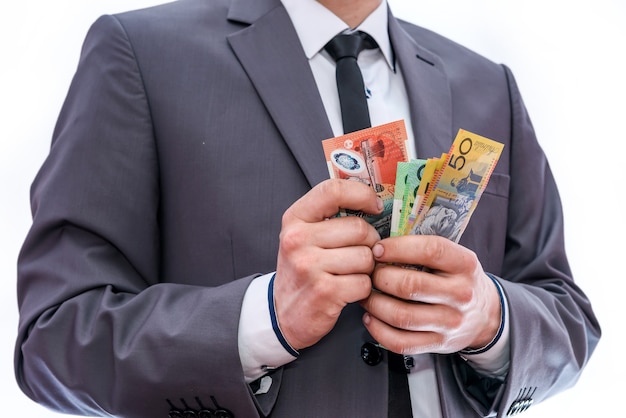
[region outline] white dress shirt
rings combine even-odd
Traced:
[[[407,128],[409,157],[416,158],[413,132],[411,122],[409,104],[403,79],[399,68],[396,64],[387,30],[388,8],[386,1],[382,1],[380,6],[356,29],[366,32],[376,40],[379,49],[361,51],[358,59],[368,96],[368,105],[372,126],[403,119]],[[295,28],[309,62],[335,137],[343,134],[341,114],[335,76],[335,62],[323,49],[324,45],[338,33],[351,30],[343,21],[315,0],[282,0]],[[296,360],[295,350],[291,354],[277,338],[273,327],[270,311],[272,301],[268,300],[268,289],[273,273],[254,279],[244,296],[239,329],[239,352],[247,382],[251,382],[263,376],[270,370]],[[432,354],[414,355],[415,365],[408,376],[414,418],[436,418],[442,416]],[[503,322],[498,341],[488,350],[479,354],[462,355],[476,370],[486,375],[503,378],[508,370],[509,358],[508,313],[503,299]],[[271,383],[271,378],[266,377],[260,390],[265,392]]]

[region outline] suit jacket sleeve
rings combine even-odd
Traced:
[[[573,280],[565,252],[562,209],[557,188],[547,160],[536,139],[534,131],[512,74],[508,68],[503,67],[509,91],[511,122],[511,136],[506,159],[510,161],[506,244],[502,268],[498,273],[507,298],[510,315],[511,364],[505,383],[478,374],[456,356],[442,356],[439,365],[450,369],[465,400],[481,416],[503,416],[514,415],[571,386],[576,382],[599,340],[600,328],[587,297]],[[440,375],[445,376],[448,372],[442,369]]]
[[[254,416],[257,411],[244,379],[237,350],[237,329],[241,301],[252,275],[233,281],[220,266],[202,272],[211,286],[195,286],[193,277],[168,277],[164,265],[164,245],[160,219],[168,214],[162,213],[159,158],[149,102],[132,48],[118,20],[105,16],[93,26],[85,42],[77,71],[55,130],[50,153],[32,187],[33,225],[20,254],[18,291],[20,314],[19,334],[16,350],[16,375],[21,388],[29,397],[54,410],[75,414],[135,417],[163,417],[170,403],[183,410],[186,404],[195,409],[226,407],[238,416]],[[206,247],[207,252],[221,250]]]

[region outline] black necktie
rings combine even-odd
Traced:
[[[350,34],[339,34],[326,44],[325,49],[336,62],[336,78],[340,102],[344,134],[367,128],[371,126],[365,90],[361,72],[357,63],[358,54],[364,49],[377,47],[375,41],[368,35],[362,32],[354,32]]]
[[[411,367],[413,367],[413,359],[410,357],[405,358],[404,356],[388,351],[389,381],[388,418],[408,418],[412,417],[412,412],[410,400],[410,392],[408,382],[408,374]]]
[[[344,134],[367,128],[371,126],[365,90],[361,72],[357,63],[358,54],[365,48],[372,49],[377,47],[376,42],[368,35],[362,32],[354,32],[350,34],[339,34],[326,44],[325,49],[336,62],[336,77],[343,124]],[[389,408],[388,417],[393,418],[406,418],[412,416],[406,366],[403,356],[388,351],[389,373]]]

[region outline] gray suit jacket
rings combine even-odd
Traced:
[[[226,409],[239,418],[266,414],[275,417],[384,417],[387,413],[386,363],[368,367],[360,358],[360,346],[371,339],[360,322],[360,306],[347,306],[335,329],[316,346],[302,351],[300,359],[276,371],[270,393],[255,397],[245,383],[237,350],[237,330],[241,301],[248,284],[258,274],[274,271],[282,211],[328,175],[320,141],[333,136],[319,94],[295,31],[279,0],[182,0],[170,4],[98,19],[86,38],[80,62],[54,133],[50,154],[32,186],[33,225],[20,254],[18,287],[20,319],[15,361],[17,381],[28,396],[52,409],[77,414],[152,418],[168,416],[170,410]],[[510,71],[440,36],[390,17],[389,34],[407,86],[418,155],[427,158],[447,151],[459,127],[504,143],[506,148],[461,243],[476,252],[486,271],[501,277],[511,312],[511,367],[505,385],[480,378],[454,354],[434,356],[444,416],[453,418],[517,412],[574,384],[601,334],[588,300],[572,280],[564,250],[561,209],[556,187]]]

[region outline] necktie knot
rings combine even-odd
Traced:
[[[362,32],[356,32],[349,34],[341,34],[337,35],[326,44],[324,48],[336,62],[344,58],[348,57],[356,59],[361,51],[366,48],[373,48],[376,46],[374,41],[366,34]]]

